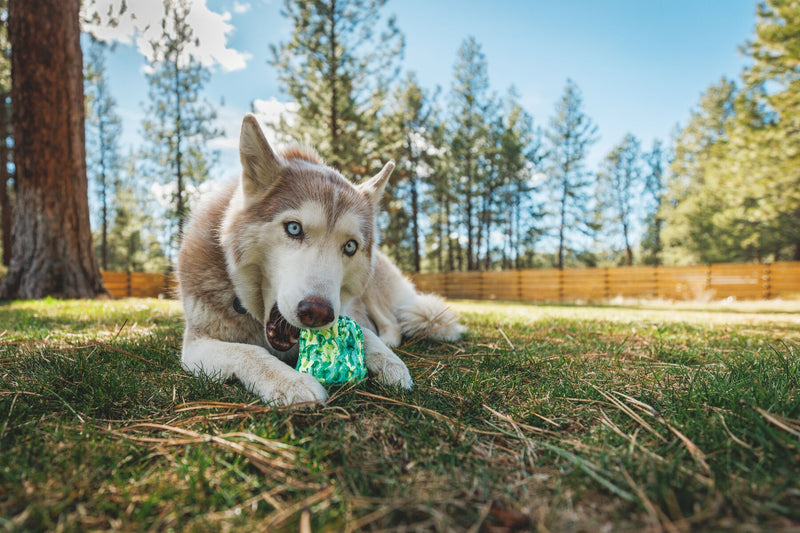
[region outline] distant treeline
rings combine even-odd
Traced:
[[[393,17],[384,14],[386,0],[285,0],[282,13],[294,24],[290,39],[271,46],[271,65],[277,69],[282,90],[298,105],[297,112],[271,125],[283,138],[313,145],[325,160],[356,181],[374,172],[390,157],[398,162],[381,219],[383,247],[405,271],[456,271],[625,264],[673,264],[800,259],[800,42],[800,8],[797,3],[769,0],[758,7],[755,36],[741,47],[750,60],[738,80],[724,79],[706,90],[684,126],[671,138],[645,147],[634,135],[625,135],[596,168],[587,167],[587,153],[598,137],[598,127],[584,110],[580,88],[568,79],[551,116],[541,119],[525,111],[513,86],[498,97],[488,78],[487,61],[477,40],[466,37],[454,61],[452,83],[447,89],[421,87],[413,73],[400,74],[404,38]],[[167,270],[193,195],[210,175],[217,156],[206,147],[217,134],[215,107],[201,97],[211,72],[190,56],[195,33],[185,20],[191,6],[186,0],[168,0],[161,38],[153,42],[154,55],[146,75],[150,88],[143,128],[148,145],[123,156],[120,145],[121,123],[106,79],[105,46],[92,39],[85,52],[87,159],[95,226],[95,243],[101,268],[115,270]],[[10,105],[8,56],[0,56],[0,91],[5,95],[0,124],[7,141],[0,144],[0,181],[4,252],[9,249],[8,215],[14,191],[12,141],[8,121]],[[0,48],[9,50],[4,32]]]

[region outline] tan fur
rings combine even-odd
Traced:
[[[303,160],[316,165],[324,165],[324,162],[317,152],[312,147],[297,145],[286,147],[286,148],[279,152],[279,155],[286,160]]]
[[[267,402],[282,404],[326,401],[327,393],[313,377],[295,371],[291,366],[297,355],[297,346],[286,352],[278,352],[265,340],[265,322],[274,304],[288,322],[299,328],[298,303],[311,296],[329,302],[335,314],[349,315],[361,324],[364,334],[367,369],[385,382],[411,388],[412,382],[406,366],[386,345],[396,346],[404,336],[426,335],[451,340],[464,330],[439,298],[418,294],[409,280],[382,254],[375,250],[374,223],[382,191],[395,165],[388,163],[375,177],[356,187],[337,172],[324,165],[315,151],[302,147],[291,147],[276,154],[268,144],[253,116],[249,115],[243,121],[240,149],[243,169],[242,178],[228,184],[200,206],[187,226],[178,260],[178,276],[186,317],[182,363],[187,370],[223,378],[235,376]],[[286,228],[289,221],[302,224],[303,238],[288,237]],[[344,254],[344,244],[353,240],[359,245],[355,254]],[[239,314],[232,304],[237,297],[248,313]]]

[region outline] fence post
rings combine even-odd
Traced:
[[[564,269],[560,268],[558,271],[558,297],[559,301],[564,301]]]
[[[657,263],[653,268],[653,287],[654,291],[653,294],[656,299],[660,299],[659,290],[659,282],[658,267]]]
[[[126,270],[126,297],[130,298],[132,295],[132,275],[130,270]]]
[[[771,264],[767,263],[764,266],[764,271],[761,279],[762,283],[762,297],[765,299],[771,299]]]
[[[604,299],[609,301],[610,297],[610,278],[609,267],[605,267],[604,269]]]

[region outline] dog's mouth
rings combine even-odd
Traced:
[[[280,352],[285,352],[291,349],[298,341],[300,330],[288,322],[279,311],[276,303],[270,312],[265,328],[267,339],[271,347]]]

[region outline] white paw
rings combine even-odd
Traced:
[[[324,403],[328,398],[327,392],[317,379],[310,375],[289,369],[273,387],[265,387],[266,390],[256,390],[265,402],[278,406],[305,404],[309,406],[316,404]]]
[[[395,385],[408,389],[413,388],[413,381],[407,367],[399,357],[389,349],[381,339],[374,333],[368,329],[364,329],[365,362],[369,372],[385,384],[394,386]]]
[[[409,390],[413,388],[413,380],[407,367],[403,362],[398,359],[397,361],[386,361],[382,368],[377,372],[378,378],[382,383],[393,386],[399,386]]]

